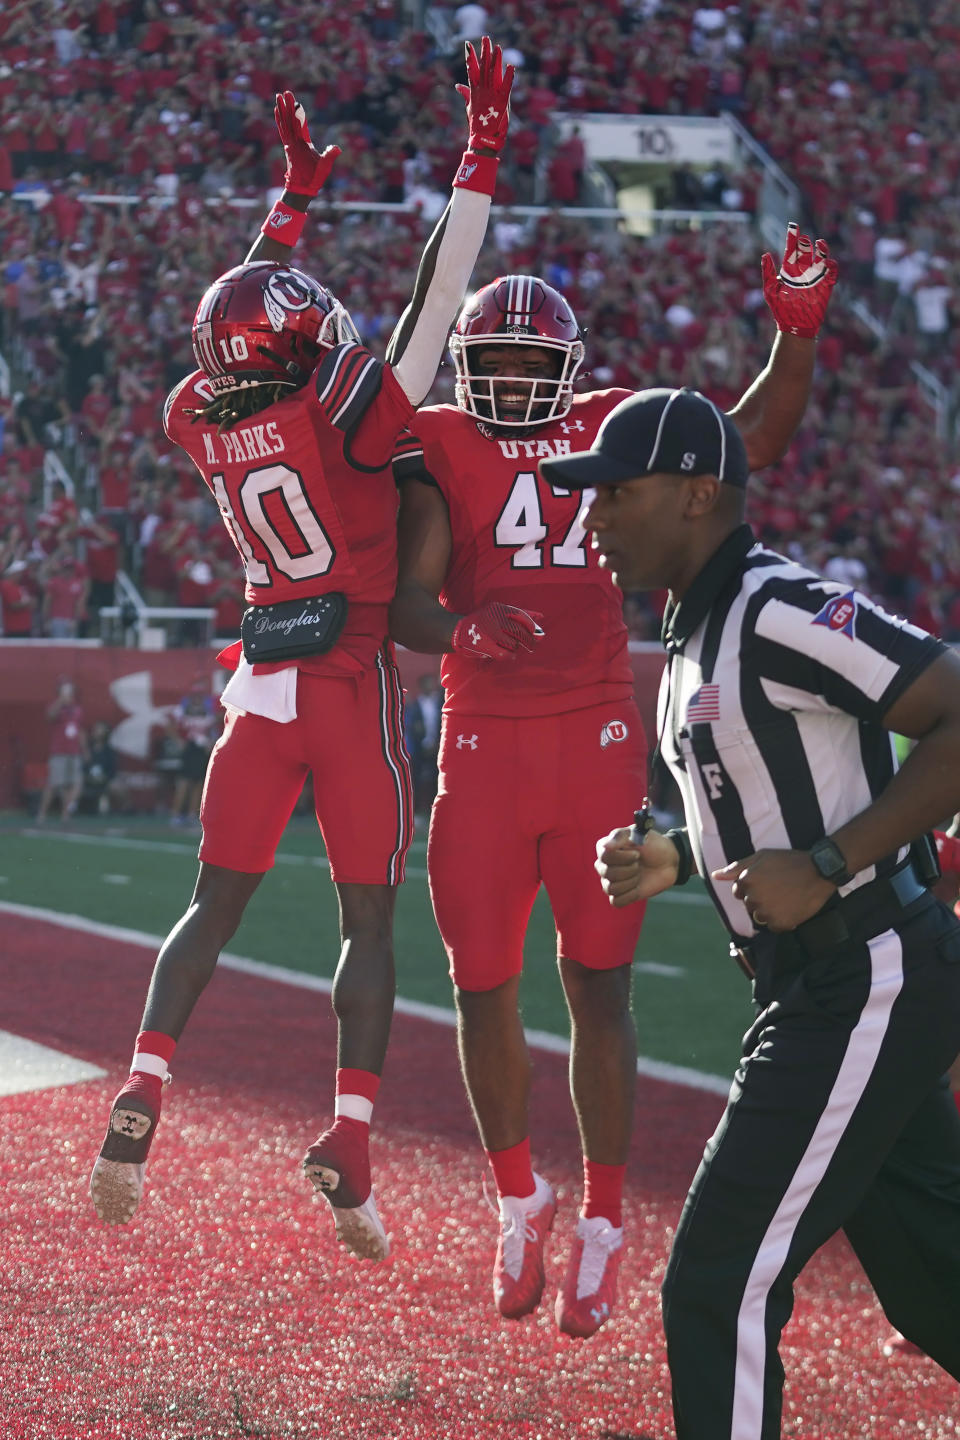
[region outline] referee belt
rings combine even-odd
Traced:
[[[845,896],[835,896],[815,915],[791,931],[765,934],[755,937],[742,946],[730,945],[734,957],[751,978],[756,974],[755,961],[762,949],[768,953],[772,942],[787,940],[796,942],[809,959],[819,952],[853,941],[862,943],[896,926],[905,910],[923,897],[932,899],[930,891],[917,877],[912,862],[908,860],[905,865],[889,876],[876,879],[859,887]]]

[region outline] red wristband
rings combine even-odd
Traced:
[[[461,163],[453,182],[453,188],[464,188],[485,194],[492,198],[495,190],[499,160],[497,156],[482,156],[468,150],[463,153]]]
[[[261,227],[261,233],[280,244],[291,248],[296,245],[300,237],[306,218],[306,213],[294,209],[282,201],[278,199]]]

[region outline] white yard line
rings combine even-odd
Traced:
[[[42,921],[81,932],[157,951],[164,938],[144,932],[99,922],[86,917],[0,900],[0,913]],[[315,992],[329,993],[332,987],[329,980],[286,968],[223,952],[219,962],[223,967],[279,983]],[[724,1095],[729,1091],[730,1080],[684,1067],[642,1057],[637,1062],[637,1073],[647,1077]],[[395,1005],[396,1012],[453,1028],[456,1022],[455,1012],[446,1008],[405,999],[398,996]],[[526,1030],[527,1040],[532,1047],[561,1054],[569,1054],[569,1041],[564,1037],[537,1030]]]
[[[69,1085],[105,1076],[107,1072],[97,1066],[6,1031],[0,1031],[0,1096],[7,1096]]]

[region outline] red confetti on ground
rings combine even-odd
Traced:
[[[481,1197],[479,1152],[457,1072],[452,1031],[398,1016],[376,1118],[374,1162],[381,1213],[394,1238],[394,1255],[380,1267],[355,1260],[335,1245],[328,1209],[298,1172],[301,1152],[329,1117],[335,1035],[327,997],[231,972],[218,973],[180,1047],[140,1211],[130,1226],[112,1230],[96,1220],[85,1189],[113,1093],[125,1070],[153,956],[135,947],[5,915],[4,1028],[108,1068],[110,1080],[3,1099],[0,1165],[5,1199],[0,1299],[7,1341],[0,1356],[0,1432],[6,1440],[520,1440],[665,1440],[673,1434],[658,1295],[670,1238],[688,1180],[722,1107],[716,1096],[641,1079],[627,1216],[628,1236],[618,1308],[612,1321],[589,1342],[559,1336],[551,1315],[579,1200],[579,1158],[562,1057],[538,1053],[533,1102],[535,1161],[560,1189],[561,1206],[548,1259],[548,1292],[540,1312],[519,1325],[499,1320],[492,1307],[490,1280],[496,1226]],[[846,1242],[837,1239],[807,1268],[783,1348],[788,1380],[784,1440],[899,1439],[957,1440],[958,1387],[929,1358],[884,1359],[879,1347],[889,1328]]]

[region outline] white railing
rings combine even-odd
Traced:
[[[927,367],[917,360],[910,360],[909,367],[923,398],[934,412],[936,432],[939,438],[952,444],[956,437],[952,434],[951,417],[953,401],[950,389]],[[884,340],[889,332],[888,325],[870,309],[862,299],[856,297],[847,301],[847,307],[878,340]]]
[[[65,467],[58,453],[53,448],[46,448],[43,460],[44,496],[44,506],[49,507],[52,495],[52,487],[55,482],[62,483],[67,494],[71,499],[75,498],[75,485],[72,477]]]
[[[752,217],[747,212],[724,210],[704,210],[534,205],[492,205],[491,213],[533,218],[556,214],[571,218],[608,220],[641,219],[654,223],[668,224],[675,221],[709,223],[749,223]],[[335,201],[315,204],[310,214],[321,220],[325,212],[395,213],[401,215],[418,214],[421,208],[417,202]],[[82,201],[89,204],[138,206],[144,203],[166,208],[175,203],[175,198],[154,195],[144,196],[127,194],[94,193],[78,196]],[[264,209],[267,202],[263,196],[209,197],[205,202],[208,207],[244,209]],[[48,191],[19,192],[12,198],[42,205],[49,199]]]
[[[776,255],[782,247],[787,223],[801,218],[801,196],[799,188],[788,177],[751,133],[730,112],[725,112],[721,120],[731,134],[735,158],[740,161],[746,154],[760,167],[763,181],[758,199],[757,223],[765,243]]]
[[[212,645],[216,612],[214,608],[198,607],[148,606],[144,604],[138,608],[132,605],[116,605],[102,608],[97,612],[100,625],[100,644],[127,643],[128,634],[132,631],[136,638],[136,648],[147,650],[159,650],[167,648],[167,625],[181,625],[185,622],[202,622],[204,639],[191,642],[202,645]]]

